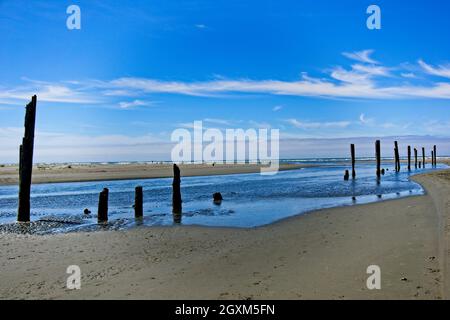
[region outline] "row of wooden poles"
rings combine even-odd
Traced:
[[[385,170],[381,168],[381,141],[376,139],[375,146],[376,170],[376,174],[377,178],[381,178],[381,175],[384,175]],[[422,161],[418,161],[418,150],[414,147],[414,165],[415,169],[422,168],[426,168],[426,158],[425,149],[426,148],[422,147]],[[394,160],[395,170],[397,173],[401,171],[400,158],[399,148],[397,140],[394,143]],[[351,156],[352,174],[352,178],[355,179],[356,177],[356,159],[355,144],[351,144],[350,147]],[[408,171],[411,171],[412,161],[412,149],[409,144],[407,147],[407,167]],[[437,148],[435,144],[431,152],[431,159],[432,167],[437,167]],[[350,176],[349,170],[345,170],[344,180],[349,180]]]
[[[181,222],[182,209],[181,188],[180,189],[181,181],[181,176],[179,167],[174,163],[173,170],[174,174],[172,186],[172,210],[174,218],[174,222],[178,223]],[[108,222],[108,212],[109,190],[108,188],[104,188],[99,194],[98,213],[98,223]],[[134,206],[135,218],[142,218],[144,213],[143,208],[143,187],[138,185],[135,189],[135,201]]]
[[[36,112],[37,98],[35,94],[26,106],[25,125],[25,133],[20,147],[19,164],[19,189],[18,222],[30,222],[30,198],[34,143]],[[174,176],[172,185],[173,189],[172,198],[172,205],[175,222],[181,222],[182,203],[180,185],[181,181],[179,168],[175,163],[173,167]],[[109,191],[106,187],[99,195],[98,214],[98,221],[103,222],[108,220],[108,205]],[[135,192],[135,201],[134,208],[136,217],[143,217],[143,187],[137,186]],[[375,146],[377,169],[376,173],[379,179],[385,170],[381,168],[381,145],[380,140],[376,140]],[[426,161],[425,152],[425,148],[422,148],[422,162],[418,161],[418,151],[414,147],[415,164],[415,168],[425,167]],[[396,140],[394,144],[395,168],[398,173],[400,170],[400,161],[398,144]],[[352,177],[356,179],[356,171],[355,166],[356,162],[355,151],[355,145],[351,144],[352,171]],[[436,166],[436,145],[431,152],[433,166]],[[411,147],[408,145],[408,170],[411,170]],[[346,169],[345,180],[349,180],[349,171]]]
[[[24,124],[25,132],[20,146],[19,163],[19,195],[17,220],[20,222],[30,222],[30,198],[32,177],[33,159],[36,113],[37,101],[37,97],[35,94],[26,106],[26,111]],[[173,185],[173,195],[172,199],[174,219],[175,222],[181,222],[182,205],[180,183],[181,185],[180,170],[175,163],[173,167],[174,174]],[[108,221],[108,210],[109,188],[104,188],[100,193],[98,207],[98,221],[103,222]],[[135,216],[138,218],[143,216],[143,188],[139,186],[135,188],[135,205],[134,203]],[[88,213],[89,209],[84,211]]]
[[[109,192],[109,188],[105,188],[99,193],[98,214],[98,222],[108,222],[108,208]],[[135,200],[134,209],[136,218],[140,218],[143,217],[143,187],[139,186],[135,188]]]

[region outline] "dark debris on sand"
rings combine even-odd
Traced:
[[[85,222],[82,216],[45,216],[38,220],[26,223],[22,222],[17,222],[8,224],[0,225],[0,233],[30,234],[44,234],[51,233],[57,230],[73,225],[74,226],[81,225]]]

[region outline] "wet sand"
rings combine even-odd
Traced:
[[[427,190],[426,195],[357,206],[329,209],[287,219],[271,225],[252,229],[213,228],[190,226],[138,228],[131,230],[37,236],[8,234],[0,235],[0,298],[8,299],[196,299],[448,299],[448,242],[450,171],[442,171],[415,177]],[[66,268],[70,265],[79,265],[82,272],[81,290],[66,290]],[[368,290],[366,286],[366,270],[369,265],[378,265],[381,269],[381,290]]]
[[[42,183],[76,182],[91,181],[123,180],[161,178],[173,177],[173,169],[171,164],[132,164],[95,164],[61,165],[57,164],[53,165],[38,165],[33,168],[33,183],[37,184]],[[245,173],[258,173],[261,169],[261,165],[251,164],[217,164],[213,166],[212,164],[188,164],[180,165],[183,177],[192,176],[221,175]],[[18,184],[19,175],[18,166],[0,166],[0,185],[14,185]],[[279,171],[303,168],[312,166],[305,164],[280,164]]]

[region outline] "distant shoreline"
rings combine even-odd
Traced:
[[[36,164],[33,169],[33,184],[83,182],[110,181],[150,179],[163,178],[169,178],[173,176],[172,167],[171,163],[155,162],[154,163],[144,162],[93,163]],[[259,173],[263,166],[258,164],[246,164],[242,163],[234,164],[180,164],[182,177],[242,174]],[[0,165],[0,186],[17,185],[19,180],[18,165]],[[321,162],[316,159],[311,159],[309,163],[305,158],[305,163],[289,163],[288,161],[296,161],[287,159],[280,163],[279,170],[281,171],[323,166],[328,162],[326,161]],[[350,165],[350,161],[344,158],[340,159],[329,159],[328,163],[335,163],[341,165]],[[374,160],[362,159],[357,161],[356,165],[361,164],[374,163]],[[450,160],[446,158],[441,158],[438,163],[450,165]],[[390,163],[394,160],[384,158],[383,163]],[[402,166],[407,162],[405,160],[401,160]]]
[[[153,164],[130,163],[128,164],[107,164],[49,165],[38,165],[33,168],[33,184],[56,183],[83,182],[106,181],[131,180],[165,178],[173,177],[172,164],[161,164],[157,163]],[[182,164],[180,167],[183,177],[200,176],[242,174],[259,173],[263,166],[255,164],[217,164],[213,166],[212,164]],[[0,185],[14,185],[18,184],[18,165],[10,166],[0,167]],[[288,164],[282,163],[279,168],[280,171],[291,170],[317,166],[313,164]]]

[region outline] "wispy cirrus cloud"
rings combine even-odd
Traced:
[[[202,81],[168,81],[157,79],[147,78],[125,77],[109,80],[68,81],[56,83],[29,81],[26,85],[15,88],[0,88],[0,102],[16,100],[28,100],[31,95],[36,93],[41,101],[83,104],[88,103],[118,105],[124,109],[145,104],[153,94],[161,94],[182,95],[204,97],[221,97],[227,95],[251,94],[308,97],[331,99],[337,98],[358,99],[409,99],[413,98],[436,99],[450,99],[450,83],[442,81],[436,82],[430,79],[425,83],[413,80],[417,77],[408,75],[402,67],[386,67],[371,58],[372,50],[364,50],[351,53],[343,53],[347,57],[360,63],[352,63],[349,67],[337,66],[325,71],[326,75],[318,78],[302,72],[300,78],[289,81],[273,79],[228,79],[223,77]],[[446,65],[432,66],[419,59],[419,68],[423,76],[432,75],[450,78],[450,68]]]
[[[207,118],[203,120],[205,122],[211,124],[221,125],[226,126],[231,126],[235,123],[233,121],[229,120],[213,118]]]
[[[450,83],[435,83],[429,86],[415,85],[379,86],[373,79],[372,75],[338,69],[333,71],[331,79],[312,79],[311,77],[297,81],[263,80],[228,80],[197,82],[163,82],[152,79],[123,78],[119,80],[120,84],[128,88],[139,89],[146,93],[159,93],[209,97],[219,94],[253,94],[282,95],[323,98],[349,98],[382,99],[426,98],[435,99],[450,99]],[[331,81],[338,79],[338,83]]]
[[[447,78],[450,78],[450,64],[443,65],[439,65],[436,67],[433,66],[428,64],[422,60],[419,60],[418,62],[425,72],[431,75]]]
[[[342,54],[346,57],[353,60],[365,63],[374,64],[378,64],[378,62],[370,57],[374,52],[375,51],[371,49],[367,49],[367,50],[358,51],[354,52],[343,52]]]
[[[388,68],[383,67],[379,66],[375,66],[356,64],[352,65],[350,70],[347,70],[340,66],[333,69],[331,73],[332,78],[340,81],[352,84],[371,84],[374,77],[386,77],[390,76]]]
[[[128,109],[143,106],[150,106],[154,105],[154,102],[150,101],[146,101],[135,99],[137,100],[129,101],[125,101],[119,102],[119,107],[123,109]]]
[[[363,113],[362,113],[359,118],[360,123],[365,125],[370,124],[374,122],[374,119],[370,118],[367,118],[365,114]]]
[[[236,120],[224,119],[210,118],[196,120],[191,122],[185,122],[176,124],[177,127],[188,129],[202,128],[203,129],[237,129],[241,128],[265,129],[269,129],[273,127],[270,123],[264,121],[246,120]]]
[[[210,118],[206,118],[204,119],[199,119],[191,122],[187,122],[181,123],[176,124],[177,127],[188,129],[193,129],[197,127],[200,128],[200,127],[204,129],[213,128],[218,128],[218,127],[222,128],[231,127],[238,125],[238,124],[244,122],[241,120],[236,121],[227,119]]]
[[[137,161],[160,160],[170,160],[170,154],[174,145],[169,136],[165,137],[150,134],[137,136],[125,135],[87,135],[36,131],[35,162],[65,162],[69,160],[74,162],[105,161]],[[355,136],[320,138],[306,138],[301,134],[291,134],[282,132],[280,143],[280,158],[326,156],[348,156],[348,144],[357,143],[359,156],[373,156],[373,142],[381,136]],[[382,136],[382,154],[391,154],[394,141],[398,141],[401,147],[401,152],[405,152],[404,146],[408,145],[417,146],[431,146],[438,143],[440,155],[450,154],[450,139],[443,137],[434,137],[427,135],[407,136],[397,136]],[[18,163],[18,147],[23,131],[23,127],[0,127],[0,163]],[[450,124],[442,121],[442,129],[448,131]]]
[[[351,123],[351,121],[347,121],[327,122],[319,122],[303,121],[292,118],[290,119],[286,119],[285,121],[296,128],[301,129],[306,129],[306,130],[310,129],[331,128],[343,128],[348,127]]]
[[[433,82],[429,85],[405,83],[401,82],[403,70],[397,67],[401,73],[396,77],[393,73],[394,68],[384,66],[372,58],[373,50],[365,50],[343,54],[347,57],[360,63],[352,64],[349,69],[339,65],[328,71],[328,77],[314,77],[302,72],[300,79],[291,81],[285,81],[273,79],[260,80],[246,79],[231,79],[221,78],[208,81],[193,81],[189,82],[171,81],[161,81],[156,79],[136,78],[131,77],[112,80],[109,85],[115,87],[115,90],[125,90],[137,92],[176,94],[196,96],[213,96],[221,94],[252,94],[285,95],[305,97],[328,98],[353,98],[376,99],[402,99],[415,98],[450,99],[450,88],[448,83],[442,82]],[[430,66],[425,70],[429,75],[432,67],[434,74],[446,75],[443,65],[437,69]],[[383,78],[401,78],[396,85],[390,81],[388,86]],[[408,79],[414,79],[409,74]]]
[[[59,162],[74,161],[110,161],[133,160],[166,159],[173,145],[167,138],[162,138],[155,134],[148,134],[136,136],[118,134],[90,135],[45,131],[36,131],[35,148],[35,162],[51,162],[55,161]],[[23,133],[23,128],[17,127],[0,127],[0,163],[17,163],[19,154],[18,149]]]
[[[410,72],[403,72],[405,73],[401,73],[400,75],[405,78],[414,79],[418,78],[417,77],[414,73]]]
[[[57,83],[39,82],[37,81],[9,89],[0,89],[0,102],[4,101],[25,100],[29,100],[32,95],[38,95],[39,101],[81,104],[88,103],[101,103],[102,97],[94,94],[93,92],[89,92],[81,86],[77,84],[69,84]]]
[[[278,105],[274,107],[273,107],[272,111],[277,112],[283,109],[283,106],[282,105]]]

